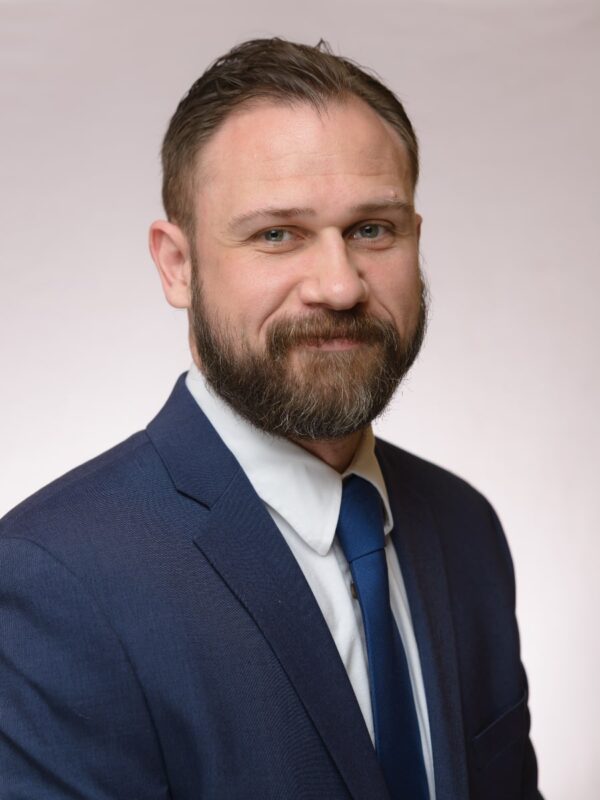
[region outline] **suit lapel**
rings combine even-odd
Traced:
[[[352,797],[358,800],[387,800],[388,795],[369,735],[346,672],[317,603],[296,561],[276,526],[233,456],[220,439],[187,390],[182,375],[165,407],[148,428],[148,433],[179,491],[211,509],[194,543],[251,616],[276,655],[336,765]]]
[[[468,800],[468,784],[456,650],[447,581],[441,544],[435,522],[424,499],[405,485],[401,485],[392,465],[386,461],[385,455],[378,451],[379,459],[388,489],[394,522],[392,534],[405,584],[420,657],[427,703],[432,744],[436,791],[436,800]]]

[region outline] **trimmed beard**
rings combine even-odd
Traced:
[[[210,385],[235,411],[256,427],[271,434],[295,440],[336,440],[363,429],[383,411],[418,355],[425,334],[427,319],[427,288],[420,273],[421,296],[417,323],[410,336],[403,340],[392,323],[367,314],[360,308],[339,311],[324,309],[300,316],[278,318],[268,327],[264,352],[253,351],[246,340],[231,326],[213,319],[203,300],[197,260],[194,256],[192,263],[190,324],[191,332],[203,374]],[[354,340],[363,343],[361,347],[337,351],[299,348],[335,338]],[[294,366],[291,362],[292,350],[296,353],[298,363]]]

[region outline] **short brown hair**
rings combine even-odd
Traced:
[[[170,122],[162,145],[163,185],[163,202],[168,218],[180,225],[189,236],[194,231],[194,212],[195,168],[199,150],[233,110],[250,101],[264,99],[277,99],[289,102],[305,101],[321,110],[328,101],[354,95],[362,99],[397,130],[408,152],[413,188],[417,182],[419,170],[418,145],[415,133],[402,105],[392,91],[352,61],[333,54],[329,45],[323,39],[315,46],[295,43],[276,37],[268,39],[255,39],[240,44],[215,61],[192,86],[179,104]]]

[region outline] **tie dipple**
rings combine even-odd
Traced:
[[[383,524],[383,510],[380,495],[373,485],[355,474],[344,480],[340,513],[336,534],[350,567],[361,610],[367,647],[369,680],[375,738],[375,748],[392,800],[428,800],[429,796],[418,723],[406,657],[400,636],[391,610]]]

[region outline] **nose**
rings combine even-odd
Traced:
[[[366,301],[368,296],[368,285],[362,273],[355,262],[344,238],[338,231],[323,233],[320,241],[314,243],[310,253],[310,260],[300,284],[300,298],[305,305],[327,307],[334,310],[346,310]]]

